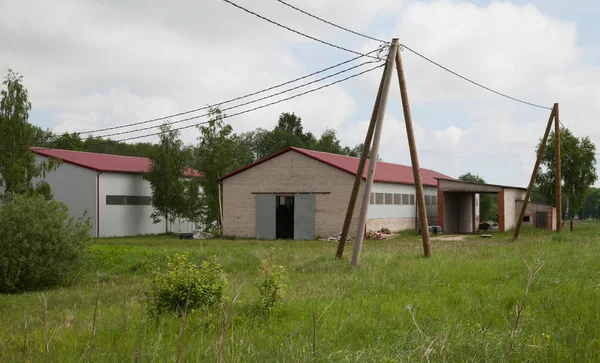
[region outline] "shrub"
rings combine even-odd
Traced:
[[[148,312],[155,317],[168,312],[173,312],[182,315],[187,301],[187,311],[202,307],[209,308],[221,302],[224,289],[227,283],[221,265],[216,262],[216,257],[214,256],[202,262],[199,268],[188,260],[187,254],[177,254],[173,257],[169,257],[166,269],[154,268],[150,282],[150,289],[146,293],[148,304]]]
[[[76,221],[69,216],[67,206],[63,203],[56,201],[47,201],[42,195],[15,195],[8,198],[0,208],[0,292],[16,292],[37,290],[59,285],[66,285],[75,281],[84,269],[88,260],[91,237],[89,232],[91,227],[89,218],[83,216]]]
[[[256,285],[260,293],[261,298],[260,303],[261,307],[267,310],[272,309],[277,303],[281,301],[285,294],[287,288],[288,276],[285,266],[274,263],[274,258],[271,256],[263,261],[259,273],[259,277]]]

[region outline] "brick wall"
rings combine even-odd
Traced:
[[[341,231],[348,204],[350,194],[354,180],[354,176],[292,150],[228,178],[223,181],[223,230],[225,235],[254,238],[256,234],[255,223],[255,203],[256,193],[330,192],[330,194],[315,194],[315,234],[319,237],[325,237],[335,235]],[[361,187],[351,226],[349,235],[354,237],[361,201],[363,186]]]
[[[529,202],[525,213],[525,217],[529,216],[529,222],[523,221],[521,225],[535,226],[537,212],[543,212],[547,213],[546,218],[546,229],[551,230],[553,229],[553,218],[554,214],[553,211],[555,207],[547,205]],[[515,205],[515,213],[517,219],[520,214],[523,203],[522,201],[517,201]]]

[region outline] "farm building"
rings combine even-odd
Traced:
[[[358,158],[290,147],[231,173],[219,179],[223,189],[223,234],[232,236],[265,239],[311,239],[336,235],[341,231],[350,194],[358,167]],[[394,230],[413,228],[418,226],[414,181],[411,167],[378,161],[376,169],[367,219],[367,230],[376,230],[384,227]],[[421,169],[428,215],[429,224],[437,224],[437,178],[449,179],[449,177],[428,169]],[[360,207],[356,206],[350,231],[354,235]],[[362,194],[367,167],[366,166],[361,189]]]
[[[526,193],[525,188],[488,184],[481,184],[444,178],[437,178],[438,182],[437,212],[438,222],[444,232],[451,233],[472,233],[478,231],[479,199],[479,194],[498,194],[498,230],[505,231],[515,228],[519,217]],[[523,221],[523,224],[545,229],[556,230],[556,210],[554,206],[529,201]]]
[[[165,233],[166,222],[155,224],[150,216],[153,210],[151,203],[152,194],[149,182],[142,177],[142,172],[148,171],[151,164],[151,160],[144,158],[42,148],[31,148],[39,161],[52,157],[62,160],[62,164],[54,171],[48,174],[45,179],[51,187],[54,199],[65,203],[73,217],[77,218],[86,213],[91,218],[93,226],[91,233],[95,237],[124,236]],[[169,230],[175,232],[192,232],[195,228],[194,224],[184,220],[177,220],[169,226]],[[189,176],[201,177],[200,173],[194,170],[189,170]]]

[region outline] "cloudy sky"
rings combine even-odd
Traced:
[[[23,75],[33,106],[29,122],[61,132],[86,131],[159,117],[208,105],[287,81],[349,59],[354,55],[293,34],[248,14],[220,0],[184,1],[98,1],[64,0],[52,1],[6,0],[0,1],[0,68],[10,67]],[[551,107],[554,102],[560,103],[561,121],[578,136],[588,136],[600,146],[600,36],[600,6],[596,0],[467,1],[339,0],[287,0],[293,4],[326,19],[379,38],[399,37],[401,42],[457,72],[497,90],[534,103]],[[465,172],[478,173],[490,183],[526,186],[535,160],[534,147],[543,133],[550,112],[510,101],[474,86],[404,51],[404,62],[421,166],[456,177]],[[236,132],[273,127],[280,112],[294,112],[302,118],[305,129],[319,135],[326,128],[335,128],[343,144],[352,146],[363,140],[381,74],[379,70],[308,95],[229,119]],[[234,0],[239,4],[297,30],[362,53],[376,48],[378,44],[318,22],[273,0]],[[380,153],[385,162],[410,163],[397,82],[392,83]],[[192,127],[183,133],[185,142],[194,142],[199,132]],[[115,138],[143,135],[154,130],[122,135]],[[239,112],[264,102],[228,111]],[[200,120],[178,123],[182,127]],[[304,89],[274,98],[288,97]]]

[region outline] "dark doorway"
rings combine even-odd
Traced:
[[[535,225],[536,228],[546,229],[547,227],[547,213],[545,212],[536,212]]]
[[[294,196],[276,196],[276,239],[294,239]]]

